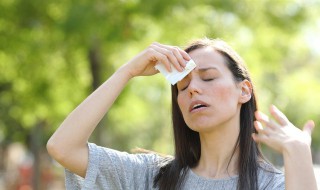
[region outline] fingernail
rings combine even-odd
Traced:
[[[261,118],[261,112],[260,111],[256,111],[255,114],[256,118]]]
[[[315,126],[315,124],[313,120],[309,120],[307,123],[308,127],[313,129]]]
[[[262,120],[268,120],[269,117],[263,113],[259,111],[258,112],[257,110],[255,115],[257,119]]]
[[[258,121],[254,121],[256,122],[256,125],[261,131],[263,128],[262,124]]]
[[[186,66],[188,61],[184,61],[183,63],[183,67],[185,67]]]

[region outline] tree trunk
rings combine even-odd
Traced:
[[[41,175],[40,166],[41,164],[40,155],[43,132],[44,123],[45,122],[41,121],[34,127],[32,131],[31,138],[30,146],[33,157],[34,155],[33,169],[32,182],[33,190],[37,190],[40,189],[40,183]]]

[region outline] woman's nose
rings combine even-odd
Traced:
[[[200,85],[198,81],[194,79],[192,80],[191,80],[188,86],[188,90],[189,94],[191,97],[195,95],[196,94],[200,94],[202,91],[200,87]]]

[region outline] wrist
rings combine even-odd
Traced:
[[[131,79],[135,77],[136,77],[136,75],[130,71],[130,70],[127,66],[127,64],[125,64],[121,66],[116,72],[117,73],[121,75],[123,76],[121,77],[123,77],[129,81]]]
[[[292,142],[285,143],[285,145],[282,152],[284,156],[288,156],[297,155],[301,154],[306,156],[306,154],[311,155],[311,152],[310,145],[306,143],[299,141],[290,141]]]

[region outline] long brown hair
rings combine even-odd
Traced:
[[[172,93],[172,115],[175,149],[175,155],[174,159],[164,159],[165,164],[163,164],[158,173],[154,179],[154,187],[157,187],[161,190],[170,190],[179,189],[181,186],[189,169],[195,167],[198,163],[201,153],[201,147],[199,133],[190,129],[185,122],[177,102],[177,98],[178,94],[177,85],[171,87]],[[238,184],[238,189],[240,190],[247,189],[254,190],[258,189],[257,172],[259,166],[258,159],[262,157],[261,152],[257,144],[253,140],[251,136],[252,133],[256,132],[253,124],[255,119],[254,113],[257,109],[255,94],[252,88],[252,98],[241,106],[240,115],[240,131],[234,149],[232,156],[237,148],[239,148],[238,173],[239,173]],[[194,50],[206,47],[211,47],[222,55],[228,68],[232,73],[235,81],[238,82],[245,80],[252,82],[244,62],[241,58],[228,44],[221,40],[215,39],[213,40],[206,38],[195,41],[184,50],[188,53]]]

